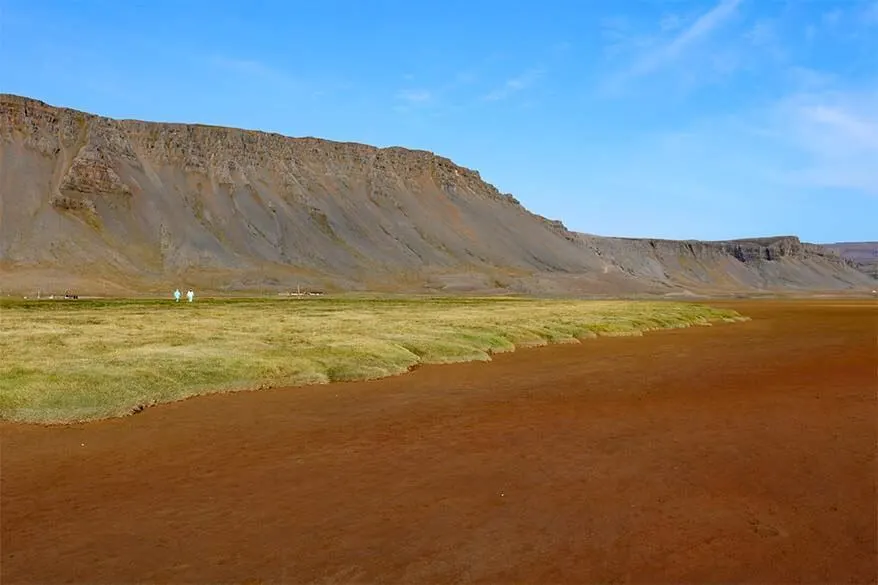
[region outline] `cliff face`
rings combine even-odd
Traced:
[[[822,247],[804,243],[794,236],[713,242],[642,239],[608,238],[580,235],[583,243],[601,257],[611,258],[621,272],[643,279],[649,279],[667,286],[684,288],[692,291],[809,289],[818,290],[844,289],[853,284],[867,286],[868,277],[856,271],[853,263]]]
[[[840,243],[826,244],[825,247],[837,253],[842,257],[848,260],[862,271],[870,275],[874,278],[878,279],[878,242],[844,242]]]
[[[572,233],[559,223],[531,214],[514,199],[481,180],[479,174],[428,152],[370,146],[215,127],[108,119],[15,96],[0,95],[0,268],[5,288],[91,286],[134,291],[188,284],[211,289],[311,286],[345,289],[400,290],[519,290],[529,292],[595,292],[660,291],[691,284],[720,289],[795,287],[833,289],[864,285],[864,276],[836,256],[791,237],[761,241],[710,243],[600,238]]]

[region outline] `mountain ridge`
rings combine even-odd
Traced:
[[[789,236],[711,242],[603,237],[569,231],[562,222],[530,213],[517,199],[482,180],[480,173],[428,151],[325,140],[209,125],[110,119],[20,96],[0,94],[0,270],[6,290],[40,287],[101,287],[110,291],[159,291],[181,281],[210,290],[285,289],[300,284],[335,290],[505,292],[565,294],[664,293],[694,289],[705,292],[764,290],[845,290],[869,287],[869,277],[856,270],[853,263],[830,251]]]
[[[870,275],[874,278],[878,279],[878,241],[871,241],[867,242],[840,242],[823,244],[824,247],[834,251],[844,258],[851,262],[862,271]]]

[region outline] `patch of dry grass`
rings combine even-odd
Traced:
[[[46,423],[90,420],[128,414],[150,405],[215,391],[378,378],[401,373],[418,364],[489,360],[491,353],[513,351],[516,347],[568,342],[598,335],[630,335],[653,329],[708,324],[713,321],[741,319],[735,312],[687,303],[612,301],[557,301],[518,299],[324,299],[300,300],[201,300],[193,304],[162,301],[78,301],[4,302],[0,307],[0,417],[9,420]]]

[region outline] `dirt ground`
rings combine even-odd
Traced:
[[[59,429],[2,425],[2,574],[3,583],[474,582],[488,583],[745,582],[874,583],[878,578],[876,534],[878,306],[874,301],[726,302],[754,319],[746,323],[652,333],[640,338],[610,338],[499,355],[492,363],[426,367],[406,376],[374,382],[210,396],[155,408],[129,418]]]

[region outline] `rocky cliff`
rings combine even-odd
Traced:
[[[179,285],[215,290],[308,287],[348,290],[438,290],[578,293],[665,292],[683,288],[709,291],[788,288],[841,289],[866,286],[869,279],[836,254],[791,238],[708,243],[604,238],[570,232],[563,225],[528,212],[511,196],[482,181],[478,173],[429,152],[343,143],[218,127],[108,119],[18,96],[0,97],[0,273],[3,290],[76,288],[110,292],[160,290]]]
[[[722,241],[680,241],[648,239],[611,238],[581,235],[584,244],[600,256],[611,258],[620,271],[640,279],[650,279],[670,287],[681,287],[693,291],[748,290],[834,290],[857,286],[868,286],[868,277],[856,271],[854,263],[823,247],[801,242],[797,237],[789,236]]]
[[[878,242],[844,242],[840,243],[826,244],[825,247],[836,252],[842,257],[848,260],[862,271],[870,275],[874,278],[878,279]]]

